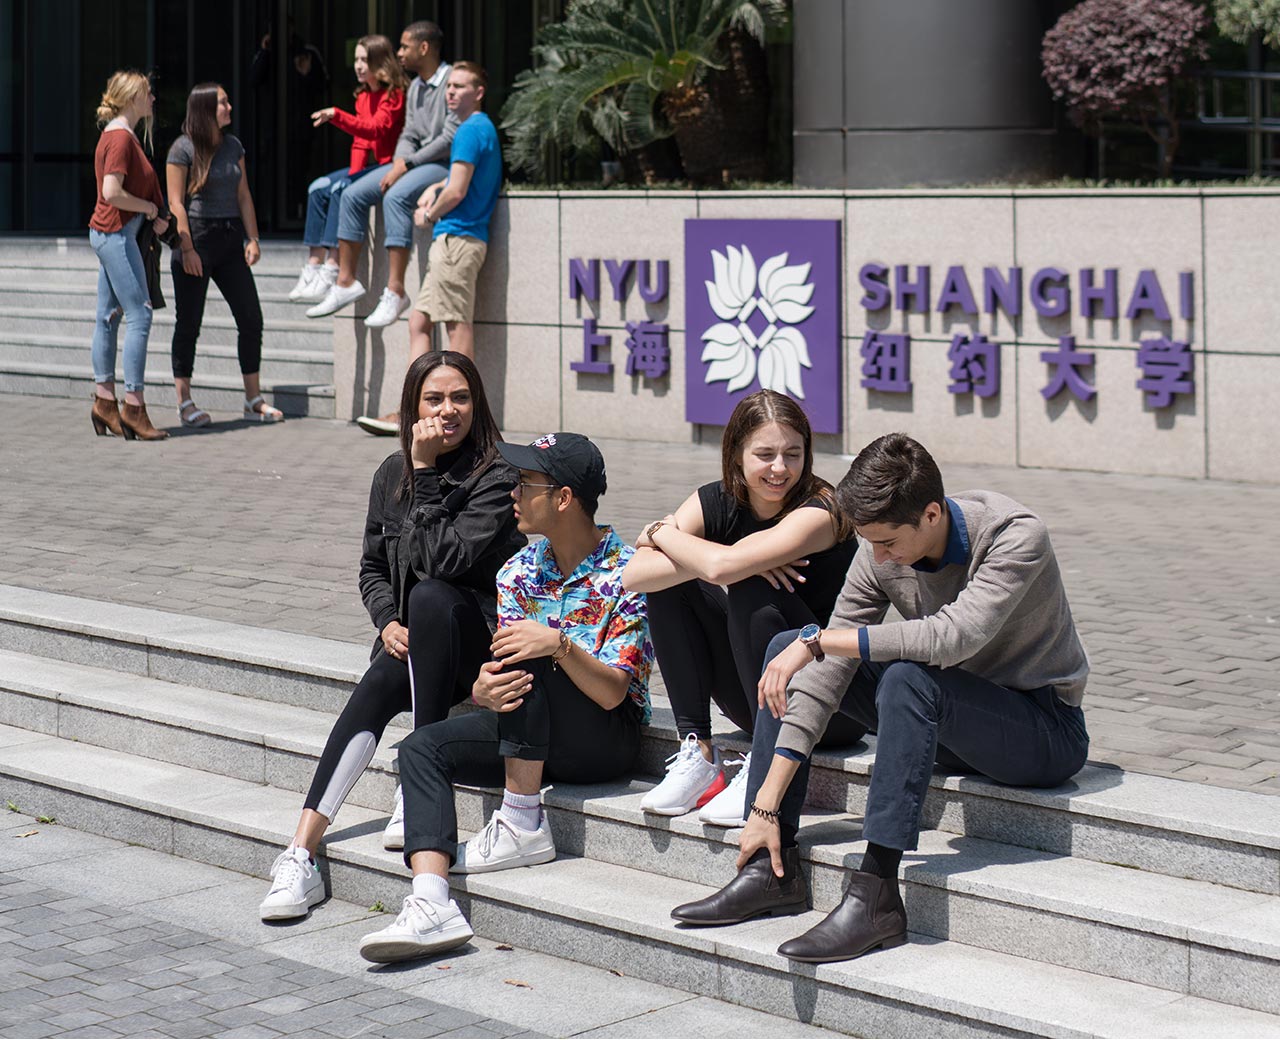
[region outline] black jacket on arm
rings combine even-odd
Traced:
[[[406,623],[409,592],[419,579],[437,578],[471,593],[492,630],[496,627],[496,575],[502,564],[527,543],[517,529],[511,493],[519,478],[518,472],[499,458],[473,475],[474,453],[469,445],[437,459],[441,468],[415,469],[411,494],[398,494],[403,478],[403,457],[399,450],[386,458],[373,477],[365,530],[359,582],[362,599],[379,634],[391,620]]]

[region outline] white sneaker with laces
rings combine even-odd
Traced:
[[[301,302],[313,292],[315,283],[324,264],[312,264],[308,262],[304,264],[301,272],[297,281],[288,294],[289,300],[293,302]]]
[[[751,753],[747,752],[744,757],[735,761],[726,761],[725,765],[740,764],[740,768],[726,788],[704,805],[698,815],[699,821],[705,824],[727,827],[737,827],[744,826],[746,821],[746,804],[745,799],[750,765]]]
[[[312,281],[305,291],[298,296],[297,302],[304,303],[318,303],[325,299],[331,287],[335,284],[339,270],[337,266],[326,263],[318,265],[312,265]]]
[[[407,295],[398,294],[388,288],[384,288],[376,308],[365,320],[365,326],[376,328],[389,326],[395,323],[404,312],[409,308],[411,301]]]
[[[404,808],[402,787],[398,785],[396,789],[393,811],[389,822],[384,831],[383,840],[384,849],[391,850],[402,850],[404,846],[405,833],[404,824]]]
[[[412,959],[455,948],[468,942],[475,934],[454,899],[442,906],[421,897],[410,895],[404,899],[403,907],[394,924],[363,937],[359,946],[360,955],[367,960],[378,963],[388,963]]]
[[[487,826],[458,849],[457,858],[449,872],[458,874],[481,873],[549,862],[555,858],[556,852],[547,816],[544,811],[538,831],[529,832],[515,826],[502,816],[500,811],[494,811]]]
[[[311,908],[325,899],[325,889],[323,880],[305,848],[291,846],[278,856],[271,869],[272,885],[267,896],[260,906],[260,916],[263,921],[292,919],[306,916]]]
[[[343,287],[336,284],[329,285],[326,293],[320,301],[305,312],[306,316],[310,318],[319,318],[333,314],[364,296],[366,291],[362,283],[357,280],[349,286]]]
[[[689,734],[677,752],[668,758],[665,778],[645,795],[641,803],[642,810],[665,816],[679,816],[703,805],[724,790],[726,785],[719,750],[713,750],[713,759],[710,763],[704,758],[696,734]]]

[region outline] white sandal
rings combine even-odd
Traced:
[[[250,400],[244,400],[244,419],[266,423],[276,423],[284,421],[284,413],[278,409],[266,403],[264,398],[261,394]],[[261,410],[256,407],[262,405]]]
[[[182,425],[189,427],[205,427],[211,423],[211,418],[208,413],[197,407],[192,399],[188,398],[180,403],[178,407],[178,416]],[[189,414],[184,414],[189,406],[196,409]]]

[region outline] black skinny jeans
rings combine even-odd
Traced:
[[[628,698],[611,710],[604,709],[575,686],[562,670],[551,666],[549,657],[513,664],[512,668],[531,672],[534,684],[520,707],[511,712],[475,711],[417,729],[399,746],[399,765],[405,805],[405,863],[417,851],[439,851],[455,861],[457,848],[457,820],[452,788],[454,783],[495,787],[505,785],[504,757],[545,762],[543,779],[581,784],[608,781],[632,770],[641,745],[639,713]]]
[[[490,659],[491,635],[483,615],[471,596],[442,580],[420,579],[409,595],[409,663],[390,657],[381,646],[338,719],[326,743],[304,805],[331,820],[368,764],[387,725],[399,713],[412,710],[415,728],[444,720],[452,706],[469,697],[481,664]]]
[[[651,637],[680,735],[695,734],[703,740],[711,737],[710,703],[713,699],[724,715],[748,735],[753,732],[758,707],[757,688],[769,642],[777,633],[820,622],[799,595],[774,588],[762,577],[754,576],[729,586],[727,594],[721,587],[696,579],[647,595]],[[835,715],[821,742],[822,747],[847,746],[858,742],[866,728],[845,716]]]
[[[188,275],[183,269],[181,250],[173,250],[171,263],[176,308],[175,329],[171,348],[173,375],[177,378],[190,378],[193,373],[196,344],[200,332],[210,278],[215,283],[229,305],[237,326],[237,346],[240,369],[243,375],[257,374],[260,370],[263,321],[255,280],[244,256],[244,228],[240,219],[210,220],[190,218],[191,239],[203,266],[203,277]]]

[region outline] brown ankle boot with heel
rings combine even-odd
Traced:
[[[120,409],[120,419],[126,439],[139,439],[147,441],[163,440],[169,436],[168,432],[155,428],[148,415],[145,405],[135,405],[125,402]]]
[[[104,398],[95,394],[91,411],[91,419],[96,436],[103,436],[109,433],[118,436],[124,436],[124,430],[122,425],[118,403],[114,398]]]

